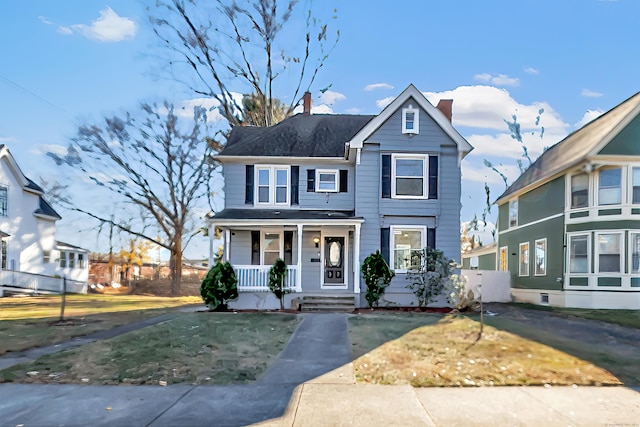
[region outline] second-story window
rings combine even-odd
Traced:
[[[518,224],[518,201],[516,198],[515,200],[511,200],[509,203],[509,227],[516,227]]]
[[[0,186],[0,216],[5,217],[9,216],[8,215],[8,188],[5,186]]]
[[[583,173],[571,176],[571,208],[582,208],[588,206],[588,194],[589,178],[587,174]]]
[[[316,192],[338,192],[338,170],[316,170]]]
[[[426,198],[427,192],[427,155],[394,155],[392,157],[392,198]]]
[[[640,167],[632,167],[632,187],[631,192],[632,190],[631,199],[633,204],[640,204]]]
[[[598,205],[617,205],[621,203],[621,178],[622,176],[620,168],[613,168],[607,169],[600,170],[599,174],[598,197]]]
[[[285,205],[289,204],[289,168],[286,166],[256,166],[256,196],[257,204],[268,205]]]

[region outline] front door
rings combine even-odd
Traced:
[[[342,286],[346,283],[345,280],[345,237],[340,237],[324,236],[324,286]]]

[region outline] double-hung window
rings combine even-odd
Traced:
[[[608,272],[621,273],[621,252],[622,233],[597,233],[598,247],[598,256],[597,260],[598,264],[598,272]]]
[[[571,176],[571,208],[579,208],[588,207],[588,195],[589,177],[585,172],[580,174],[574,175]]]
[[[0,216],[3,217],[7,217],[8,215],[8,188],[5,186],[0,186]]]
[[[391,258],[391,268],[398,272],[405,272],[411,268],[419,268],[421,260],[420,251],[426,247],[426,227],[420,226],[396,226],[390,227],[392,255]]]
[[[569,237],[569,273],[589,273],[589,235],[573,235]]]
[[[316,170],[316,185],[315,192],[338,192],[338,170]]]
[[[392,197],[397,198],[427,198],[427,176],[428,155],[394,154],[392,157]]]
[[[256,196],[257,204],[268,205],[289,205],[289,166],[256,166]]]
[[[71,252],[69,253],[68,266],[70,268],[75,268],[75,253]]]
[[[263,232],[262,257],[262,265],[273,265],[277,259],[282,257],[282,234],[278,232]]]
[[[509,227],[516,227],[518,224],[518,199],[514,199],[516,200],[511,200],[509,203]]]
[[[534,276],[542,276],[546,275],[546,251],[547,239],[540,239],[535,241],[535,252],[534,256],[535,262],[535,267]]]
[[[631,274],[636,274],[640,273],[640,233],[629,233],[630,245],[630,249],[629,251],[631,259],[630,271]]]
[[[59,254],[59,264],[60,268],[66,268],[67,266],[67,253],[64,251],[60,251]]]
[[[519,276],[529,276],[529,242],[519,243]]]
[[[409,108],[404,108],[402,111],[402,134],[419,134],[419,110],[409,105]]]
[[[80,268],[85,268],[85,265],[84,254],[78,254],[78,258],[77,267]]]
[[[632,175],[631,202],[634,204],[640,204],[640,167],[632,167]]]
[[[598,200],[598,205],[616,205],[621,204],[621,182],[622,174],[620,168],[612,168],[600,170],[599,175]]]

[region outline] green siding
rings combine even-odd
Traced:
[[[590,231],[594,231],[612,229],[610,230],[627,229],[640,229],[640,220],[624,220],[620,221],[597,221],[585,223],[577,224],[567,224],[567,232]]]
[[[486,254],[478,256],[478,269],[483,270],[495,270],[496,268],[496,253],[494,252],[495,253]]]
[[[640,214],[640,209],[636,208],[632,208],[631,213],[634,214]]]
[[[518,225],[520,226],[564,212],[565,200],[565,177],[560,177],[541,186],[519,197],[518,208]]]
[[[640,278],[638,277],[635,277],[631,278],[631,287],[640,287]]]
[[[598,277],[598,286],[609,287],[620,287],[621,285],[621,278],[619,277]]]
[[[509,221],[509,203],[506,203],[498,207],[498,230],[502,231],[508,229]]]
[[[640,155],[640,144],[637,143],[640,141],[640,116],[636,116],[628,125],[611,140],[598,154],[611,155]]]
[[[561,216],[505,233],[499,235],[498,247],[508,246],[508,267],[511,274],[512,288],[555,290],[562,290],[562,284],[555,279],[563,277],[564,263],[564,217]],[[547,265],[547,274],[543,276],[534,276],[535,269],[533,256],[535,240],[547,238],[547,251],[546,255]],[[518,277],[519,259],[519,243],[530,242],[530,275],[526,277]]]
[[[569,280],[569,285],[572,286],[588,286],[588,278],[584,277],[571,277]]]
[[[470,269],[470,258],[462,258],[462,269]]]
[[[612,215],[620,215],[622,211],[620,210],[622,209],[600,209],[598,212],[598,214],[603,216]]]
[[[570,218],[576,218],[585,217],[589,216],[589,212],[588,211],[584,211],[582,212],[578,212],[572,213],[570,214]]]

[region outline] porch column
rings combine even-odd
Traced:
[[[215,226],[210,221],[208,230],[209,242],[209,266],[208,264],[209,269],[213,267],[214,263],[214,243]]]
[[[229,229],[225,229],[224,232],[224,246],[225,244],[224,251],[224,260],[230,262],[230,241],[231,233]]]
[[[359,224],[355,224],[354,239],[354,282],[354,293],[359,295],[360,291],[360,244],[361,224],[357,223]]]
[[[300,293],[302,290],[301,282],[302,278],[302,243],[303,225],[298,223],[297,228],[297,259],[296,282],[296,290]]]

